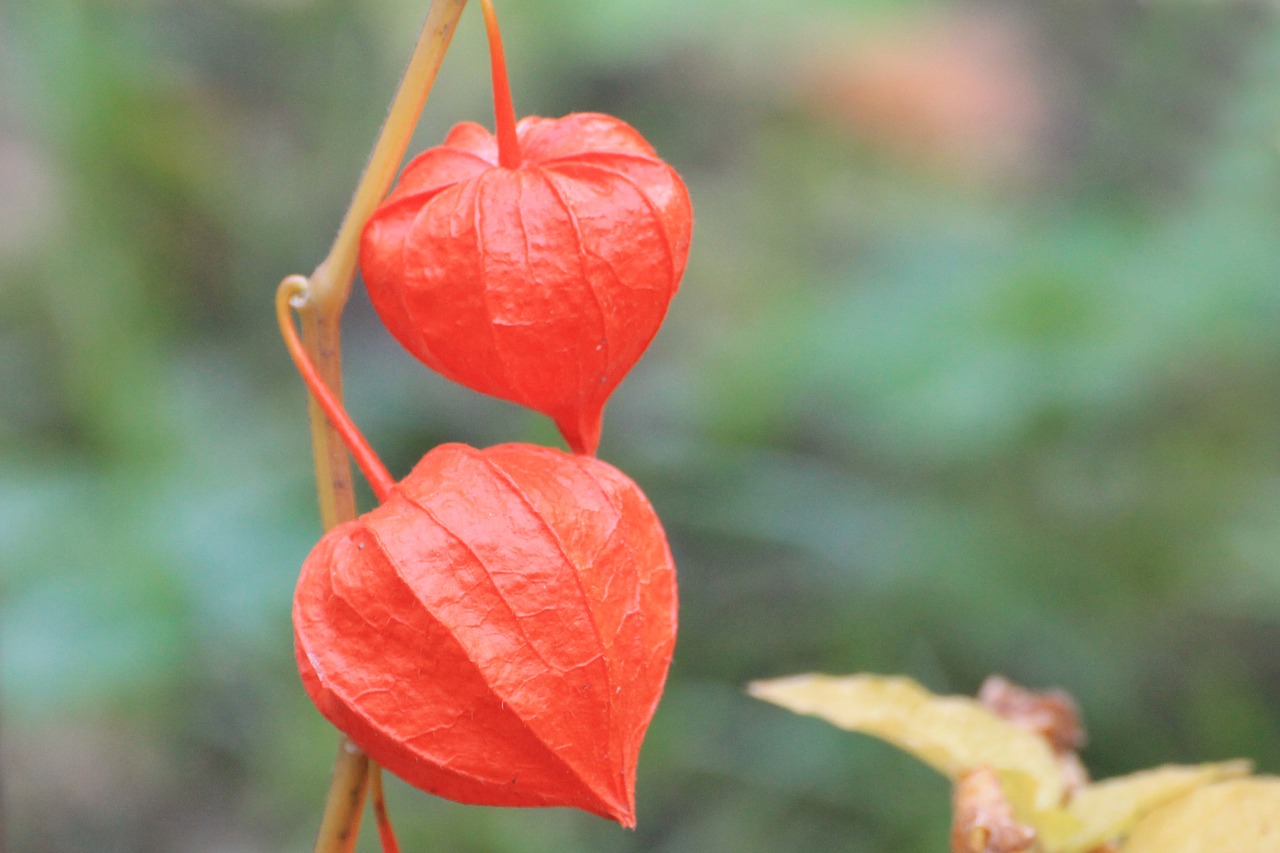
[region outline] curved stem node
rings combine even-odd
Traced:
[[[310,291],[308,280],[300,275],[291,275],[283,280],[278,288],[276,303],[278,324],[290,354],[306,385],[371,485],[379,501],[385,502],[394,488],[395,481],[347,414],[341,403],[328,388],[303,345],[292,320],[291,309],[299,304],[306,305]]]

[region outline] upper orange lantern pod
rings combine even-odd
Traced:
[[[441,374],[475,390],[533,408],[553,418],[573,451],[592,455],[598,446],[603,408],[609,396],[655,336],[684,271],[692,228],[692,207],[684,183],[633,127],[614,117],[592,113],[515,121],[496,18],[489,2],[484,2],[495,94],[496,135],[469,121],[453,127],[442,145],[423,152],[405,168],[398,185],[367,222],[361,239],[361,268],[373,305],[392,334],[414,355]]]

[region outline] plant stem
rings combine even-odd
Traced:
[[[320,514],[323,527],[326,531],[357,516],[348,452],[339,434],[327,418],[316,395],[308,395],[308,411]],[[337,312],[322,312],[312,303],[299,307],[304,351],[324,384],[336,400],[341,401],[342,392],[340,346],[340,325],[341,305]]]
[[[340,740],[322,821],[315,850],[348,853],[355,850],[367,787],[370,762],[367,756],[353,743],[344,736]]]
[[[276,304],[278,325],[294,363],[312,395],[312,400],[319,405],[329,426],[338,433],[346,449],[355,460],[371,486],[379,502],[386,502],[396,483],[327,385],[300,339],[292,321],[291,308],[296,306],[305,307],[309,294],[307,280],[300,276],[289,276],[278,287]],[[350,492],[348,488],[339,495],[339,515],[344,503],[349,502]],[[349,466],[345,466],[345,473],[349,475]],[[325,458],[326,464],[334,461]],[[349,478],[343,486],[349,485]]]
[[[497,15],[491,0],[481,0],[489,46],[495,117],[495,130],[498,141],[499,165],[504,168],[513,169],[520,167],[521,158],[516,131],[516,122]]]
[[[400,166],[410,139],[467,0],[432,0],[417,42],[363,174],[329,253],[311,276],[312,298],[322,313],[340,313],[349,293],[357,265],[359,238],[365,222],[386,195]]]
[[[376,765],[371,765],[369,774],[372,804],[383,853],[400,853],[398,843],[391,824],[387,810],[383,789],[381,768]]]
[[[432,0],[416,45],[380,133],[330,251],[307,281],[307,299],[298,308],[305,352],[336,401],[341,402],[340,320],[358,265],[359,237],[364,224],[390,188],[464,7],[466,0]],[[369,759],[343,735],[341,739],[315,849],[316,853],[350,853],[355,849],[368,779]],[[309,413],[321,519],[326,530],[356,516],[349,460],[340,434],[330,425],[314,395],[309,395]]]

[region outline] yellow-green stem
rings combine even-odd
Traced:
[[[348,451],[340,436],[329,421],[314,396],[308,395],[308,407],[319,508],[323,528],[327,531],[341,523],[357,516]],[[340,311],[332,313],[321,313],[312,303],[299,309],[304,347],[328,389],[339,401],[342,397],[340,342]]]
[[[316,850],[331,853],[351,853],[356,847],[369,777],[370,759],[343,735],[340,740],[321,826],[318,837]]]
[[[304,347],[332,394],[341,401],[340,319],[357,269],[360,233],[366,220],[387,194],[467,0],[432,0],[416,45],[380,133],[330,251],[308,279],[306,304],[298,306]],[[355,848],[368,783],[369,759],[343,735],[340,743],[314,853],[351,853]],[[350,465],[346,448],[313,398],[309,396],[309,413],[321,519],[326,530],[356,516]]]
[[[329,253],[311,276],[312,298],[319,309],[326,313],[336,305],[336,313],[340,313],[349,293],[357,265],[359,237],[365,222],[385,196],[394,179],[465,4],[467,0],[432,0],[418,40],[360,182]]]

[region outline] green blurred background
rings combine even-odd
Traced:
[[[990,671],[1076,694],[1091,728],[1086,760],[1098,776],[1159,764],[1249,756],[1266,772],[1280,771],[1280,10],[1269,2],[1062,0],[967,2],[799,0],[532,0],[500,4],[518,113],[612,112],[635,124],[688,180],[697,216],[691,264],[662,334],[610,403],[601,455],[640,482],[666,522],[681,574],[683,626],[669,685],[640,761],[638,831],[572,812],[465,808],[391,782],[388,796],[406,851],[942,851],[946,843],[948,786],[905,754],[744,697],[745,681],[809,670],[907,672],[939,691],[972,692]],[[277,337],[270,303],[280,277],[313,269],[337,225],[426,7],[423,0],[6,0],[0,8],[0,684],[4,825],[13,851],[266,851],[310,849],[337,740],[302,693],[292,659],[289,601],[298,566],[319,534],[301,387]],[[559,441],[544,419],[445,383],[399,351],[357,290],[346,319],[348,407],[395,473],[438,442]],[[468,9],[415,140],[424,148],[460,119],[490,120],[484,39],[477,9]]]

